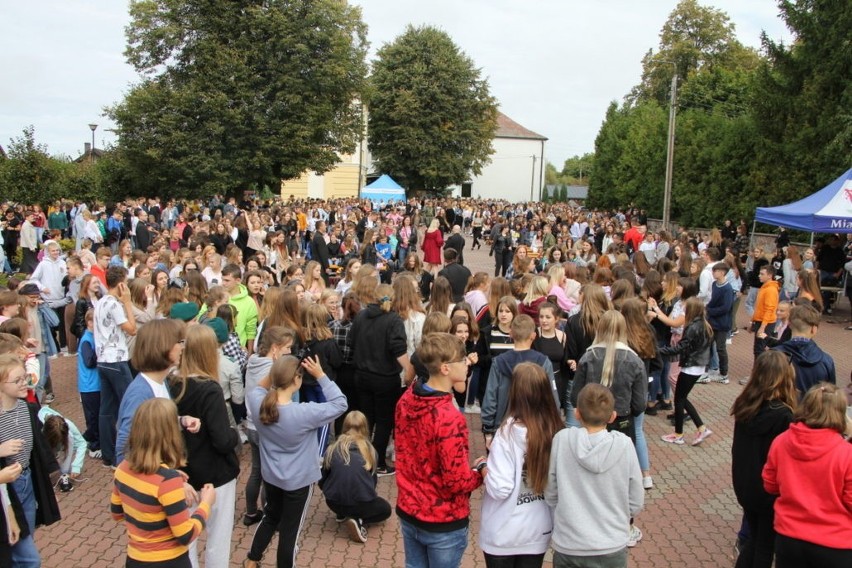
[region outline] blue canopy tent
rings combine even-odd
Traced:
[[[362,199],[368,199],[374,202],[381,202],[388,203],[393,200],[398,200],[404,202],[406,198],[405,190],[389,176],[385,174],[363,188],[360,197]]]
[[[757,207],[755,221],[767,224],[802,230],[814,233],[852,233],[852,170],[851,168],[829,185],[804,199],[791,203],[774,207]]]

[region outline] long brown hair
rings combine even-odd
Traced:
[[[218,343],[215,333],[212,328],[206,325],[194,325],[187,328],[184,352],[182,356],[178,376],[173,379],[173,384],[181,386],[179,393],[175,398],[175,402],[180,402],[185,393],[187,382],[190,378],[197,378],[218,381],[219,375],[219,358]]]
[[[527,433],[527,450],[523,466],[527,473],[527,484],[537,494],[542,494],[547,483],[552,439],[557,432],[563,428],[563,421],[554,403],[551,385],[543,369],[538,365],[526,362],[517,365],[512,374],[506,416],[502,428],[512,419],[526,427]]]
[[[271,425],[277,423],[279,416],[277,401],[278,391],[285,389],[292,385],[296,379],[302,372],[299,358],[290,355],[285,355],[276,360],[272,366],[269,374],[271,385],[269,390],[261,403],[260,407],[259,418],[262,425]]]
[[[604,289],[600,286],[596,284],[586,284],[582,289],[582,299],[580,313],[580,319],[584,332],[586,338],[591,341],[595,336],[597,329],[598,322],[603,314],[610,309],[610,302],[605,293]]]
[[[730,413],[734,418],[736,422],[746,422],[756,417],[763,404],[770,401],[776,401],[787,407],[792,411],[796,409],[795,370],[785,353],[770,350],[762,353],[758,356],[752,369],[749,381],[734,402]]]
[[[490,288],[488,305],[492,321],[496,321],[498,305],[502,298],[507,296],[511,296],[511,287],[507,279],[500,277],[496,277],[491,281]]]
[[[707,338],[713,338],[713,331],[706,318],[706,313],[705,306],[702,300],[696,297],[691,297],[685,303],[685,322],[687,326],[695,319],[700,318],[702,322],[704,333]]]
[[[647,303],[643,300],[639,298],[631,298],[624,301],[620,310],[625,319],[627,334],[627,343],[629,347],[635,351],[640,358],[644,360],[656,358],[656,341],[655,334],[653,329],[646,319]]]
[[[131,471],[142,474],[154,474],[163,463],[170,468],[177,468],[186,465],[184,440],[179,427],[177,407],[171,399],[155,397],[144,401],[134,413],[129,436],[126,446],[125,458]]]
[[[413,276],[409,274],[400,274],[395,278],[393,283],[394,295],[391,309],[397,313],[403,320],[407,320],[409,316],[412,312],[417,312],[424,313],[418,286]]]
[[[430,296],[430,301],[427,307],[427,313],[431,313],[436,311],[441,312],[446,314],[449,310],[452,299],[452,289],[448,279],[443,276],[438,276],[434,280]]]
[[[265,327],[278,326],[283,326],[294,330],[300,340],[305,340],[304,333],[301,321],[301,308],[299,302],[297,293],[291,289],[285,289],[277,298],[272,310],[264,325]]]
[[[302,312],[302,319],[303,327],[306,339],[320,341],[333,338],[333,334],[328,325],[328,310],[321,304],[309,304]]]

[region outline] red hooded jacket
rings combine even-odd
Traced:
[[[430,532],[447,532],[467,527],[470,510],[470,494],[484,482],[479,473],[471,469],[468,452],[468,429],[464,416],[453,404],[452,393],[430,390],[418,381],[403,394],[397,405],[395,417],[396,477],[398,489],[397,514],[406,521]]]

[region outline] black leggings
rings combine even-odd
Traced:
[[[744,511],[750,534],[749,538],[745,541],[743,549],[737,559],[736,568],[771,568],[774,550],[775,532],[773,527],[774,517],[774,510],[771,506],[763,509],[748,509]]]
[[[852,549],[834,549],[778,534],[775,540],[776,568],[847,568],[852,565]]]
[[[702,427],[703,423],[694,406],[689,402],[687,397],[699,378],[699,375],[692,375],[681,372],[678,377],[674,398],[675,432],[679,435],[683,433],[684,409],[692,418],[696,428]]]
[[[260,562],[276,530],[279,532],[279,537],[276,567],[281,568],[292,568],[295,563],[296,543],[307,512],[313,490],[313,484],[293,491],[287,491],[264,481],[264,486],[267,500],[264,509],[264,515],[254,535],[249,552],[247,556],[249,560]]]
[[[147,562],[135,560],[128,557],[125,564],[125,568],[191,568],[191,563],[188,551],[178,557],[171,560],[161,561]]]

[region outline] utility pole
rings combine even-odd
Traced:
[[[533,201],[534,184],[535,178],[535,167],[537,159],[537,155],[532,155],[532,173],[531,178],[530,197],[530,201]]]
[[[676,110],[677,94],[677,74],[675,69],[671,84],[671,93],[668,132],[667,149],[663,211],[663,228],[669,231],[670,227],[671,194],[672,186],[673,164],[675,137]]]

